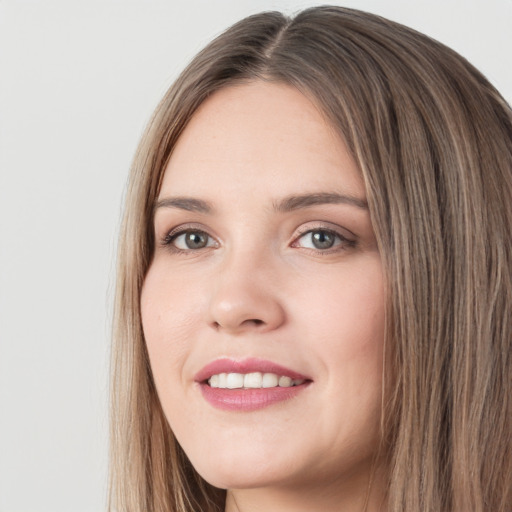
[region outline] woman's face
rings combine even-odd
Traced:
[[[293,487],[367,477],[379,438],[384,320],[384,297],[382,269],[365,197],[365,188],[356,166],[345,145],[310,100],[287,85],[255,82],[222,89],[207,100],[193,117],[178,142],[167,167],[155,211],[156,250],[144,284],[141,301],[143,326],[154,379],[164,412],[178,440],[199,473],[213,485],[224,488]]]

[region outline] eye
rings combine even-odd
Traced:
[[[293,245],[295,247],[299,247],[321,251],[326,251],[340,246],[351,247],[355,245],[355,242],[346,238],[332,230],[319,228],[307,231],[297,238]]]
[[[204,231],[188,229],[190,230],[184,230],[169,234],[164,240],[164,244],[170,246],[179,251],[189,251],[198,250],[216,245],[214,239]]]

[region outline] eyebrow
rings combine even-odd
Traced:
[[[199,199],[187,197],[168,197],[157,201],[154,206],[154,211],[160,208],[174,208],[179,209],[206,214],[212,213],[214,209],[210,203],[206,201]]]
[[[273,203],[274,210],[282,213],[324,204],[345,204],[357,207],[361,209],[369,209],[366,200],[350,195],[326,192],[312,193],[297,195],[291,195]],[[205,214],[211,214],[214,210],[213,206],[207,201],[200,199],[188,197],[169,197],[158,200],[154,206],[154,211],[160,208],[173,208]]]
[[[318,205],[329,204],[346,204],[357,207],[361,209],[368,209],[367,201],[352,195],[325,192],[323,193],[317,193],[297,195],[291,195],[275,203],[274,204],[274,209],[279,212],[287,212]]]

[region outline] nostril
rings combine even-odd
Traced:
[[[264,324],[264,321],[260,319],[249,319],[245,322],[252,323],[255,325],[260,325]]]

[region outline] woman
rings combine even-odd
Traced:
[[[510,342],[511,336],[512,120],[510,108],[483,76],[455,52],[409,29],[365,12],[333,7],[307,9],[291,20],[278,13],[265,13],[242,20],[206,47],[191,63],[160,103],[138,149],[132,171],[120,247],[113,383],[112,507],[117,510],[143,511],[288,510],[503,512],[511,510]]]

